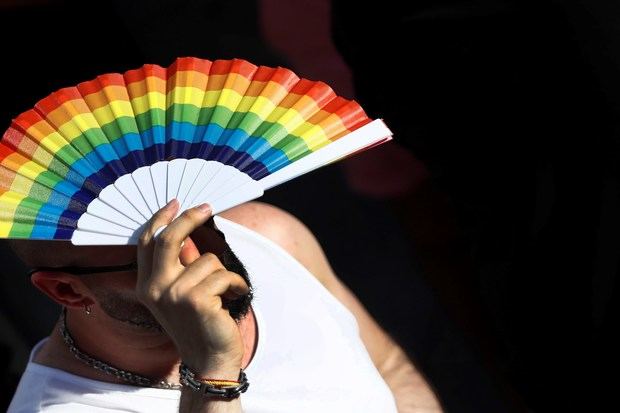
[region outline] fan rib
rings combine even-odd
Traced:
[[[154,214],[160,209],[158,203],[156,195],[148,166],[144,166],[131,173],[132,180],[134,181],[135,186],[139,189],[140,193],[147,205],[151,213]]]
[[[223,137],[223,132],[229,129],[230,122],[246,94],[252,79],[258,68],[258,67],[244,60],[236,59],[232,59],[230,70],[226,75],[223,86],[217,101],[210,124],[207,127],[205,133],[206,140],[213,143],[216,152],[208,158],[214,160],[221,161],[222,156],[226,156],[226,150],[222,153],[221,149],[225,144]]]
[[[255,140],[250,146],[242,147],[243,151],[248,152],[257,163],[264,165],[268,173],[273,171],[264,161],[265,159],[288,157],[281,148],[291,141],[297,139],[300,145],[305,144],[304,140],[290,134],[291,132],[335,98],[333,90],[323,83],[310,81],[302,78],[292,89],[279,106],[267,117],[266,121],[256,133],[261,137]],[[243,164],[238,164],[239,168],[253,175],[261,172],[253,167]]]
[[[269,175],[263,178],[259,181],[265,190],[275,186],[320,167],[336,161],[365,148],[379,141],[385,142],[391,139],[391,132],[379,118],[328,145]]]
[[[191,58],[178,58],[167,71],[166,92],[166,109],[167,125],[166,132],[167,140],[173,140],[178,141],[176,153],[177,158],[191,158],[190,151],[196,141],[196,127],[207,87],[211,62],[206,60]]]
[[[184,211],[186,208],[186,203],[185,203],[187,196],[195,183],[196,182],[206,163],[206,161],[198,158],[187,160],[177,195],[177,199],[181,206],[179,211]]]
[[[92,152],[97,159],[96,169],[101,169],[105,166],[111,171],[114,178],[121,176],[127,172],[107,138],[103,134],[96,120],[85,103],[76,87],[62,88],[36,104],[35,109],[53,125],[59,133],[83,154],[87,155]]]
[[[133,220],[127,216],[123,214],[116,209],[103,202],[101,199],[97,198],[90,203],[86,213],[93,215],[98,217],[118,224],[119,225],[132,229],[138,229],[141,224]]]
[[[135,115],[131,106],[122,75],[118,74],[99,75],[96,79],[78,84],[77,88],[99,125],[104,135],[116,153],[119,160],[124,164],[127,171],[132,171],[145,164],[144,151],[135,120]]]
[[[221,162],[236,166],[244,161],[253,162],[255,159],[248,159],[248,155],[241,157],[242,147],[249,145],[245,142],[255,140],[254,136],[256,131],[269,115],[280,103],[286,96],[291,88],[299,81],[298,77],[288,69],[278,68],[277,69],[261,66],[255,74],[248,88],[242,104],[250,106],[245,112],[233,114],[233,118],[238,114],[239,123],[224,132],[226,136],[226,144],[231,150],[227,157],[222,157]]]
[[[2,142],[44,168],[50,170],[59,176],[63,176],[77,187],[91,192],[96,195],[102,188],[110,182],[107,176],[97,177],[97,171],[83,154],[79,152],[42,117],[35,110],[29,110],[16,118],[9,129],[2,138]]]
[[[165,133],[166,125],[166,69],[156,65],[146,65],[141,68],[127,71],[123,76],[132,108],[136,118],[136,124],[140,133],[142,144],[145,149],[145,158],[151,163],[166,159],[166,137]]]

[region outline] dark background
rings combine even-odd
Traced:
[[[433,385],[447,412],[565,411],[598,409],[612,393],[614,383],[605,374],[615,373],[617,340],[612,332],[618,318],[616,277],[619,263],[618,174],[620,7],[613,2],[507,1],[382,1],[368,6],[348,1],[130,1],[108,1],[0,1],[0,30],[3,82],[0,116],[4,125],[52,91],[109,72],[122,72],[148,62],[168,66],[178,55],[212,59],[241,57],[258,64],[287,66],[303,76],[325,81],[346,97],[355,97],[372,117],[382,117],[394,132],[394,142],[271,189],[261,200],[280,206],[300,218],[316,233],[338,275],[350,286],[379,321],[409,353]],[[2,247],[0,316],[3,407],[9,401],[30,347],[48,333],[59,311],[29,285],[21,268]]]

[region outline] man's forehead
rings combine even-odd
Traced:
[[[86,266],[120,264],[132,262],[136,258],[137,249],[135,245],[91,246],[77,246],[68,241],[21,240],[11,240],[11,248],[22,261],[28,266],[34,267],[41,266],[48,266],[52,267],[61,266]]]
[[[136,260],[137,248],[135,245],[90,246],[77,246],[67,243],[71,245],[63,245],[60,249],[66,263],[62,265],[85,266],[106,265],[129,263]]]
[[[9,240],[11,248],[26,265],[31,267],[84,266],[101,266],[126,264],[136,260],[137,252],[137,247],[133,245],[81,246],[74,245],[69,241],[27,240],[19,240]],[[222,249],[221,239],[216,232],[217,228],[211,218],[208,222],[195,230],[190,236],[202,254],[206,251],[217,252]]]

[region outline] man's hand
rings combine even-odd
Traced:
[[[226,270],[216,255],[210,253],[200,254],[189,237],[194,230],[204,224],[211,216],[211,211],[207,203],[188,210],[174,220],[179,207],[178,201],[173,200],[153,216],[146,226],[138,244],[138,278],[136,287],[139,299],[148,307],[174,342],[183,361],[201,376],[234,380],[238,377],[244,350],[240,332],[237,324],[223,305],[223,300],[237,298],[249,292],[249,288],[241,276]],[[159,235],[154,236],[158,229],[168,225]]]

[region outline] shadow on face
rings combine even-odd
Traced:
[[[137,260],[137,247],[133,245],[117,246],[76,246],[67,241],[9,240],[9,245],[16,255],[30,268],[45,267],[95,267],[125,265]],[[160,325],[147,308],[142,305],[136,297],[135,290],[137,275],[136,271],[118,271],[102,273],[81,275],[69,275],[70,279],[85,287],[106,314],[115,319],[145,329],[163,331]],[[208,222],[194,231],[190,236],[191,241],[185,244],[193,244],[201,255],[207,252],[216,254],[226,269],[241,275],[251,288],[251,284],[246,269],[225,241],[224,236],[215,226],[212,217]],[[246,296],[226,303],[231,315],[237,321],[247,313],[252,297],[251,293]],[[53,270],[49,273],[53,276]]]

